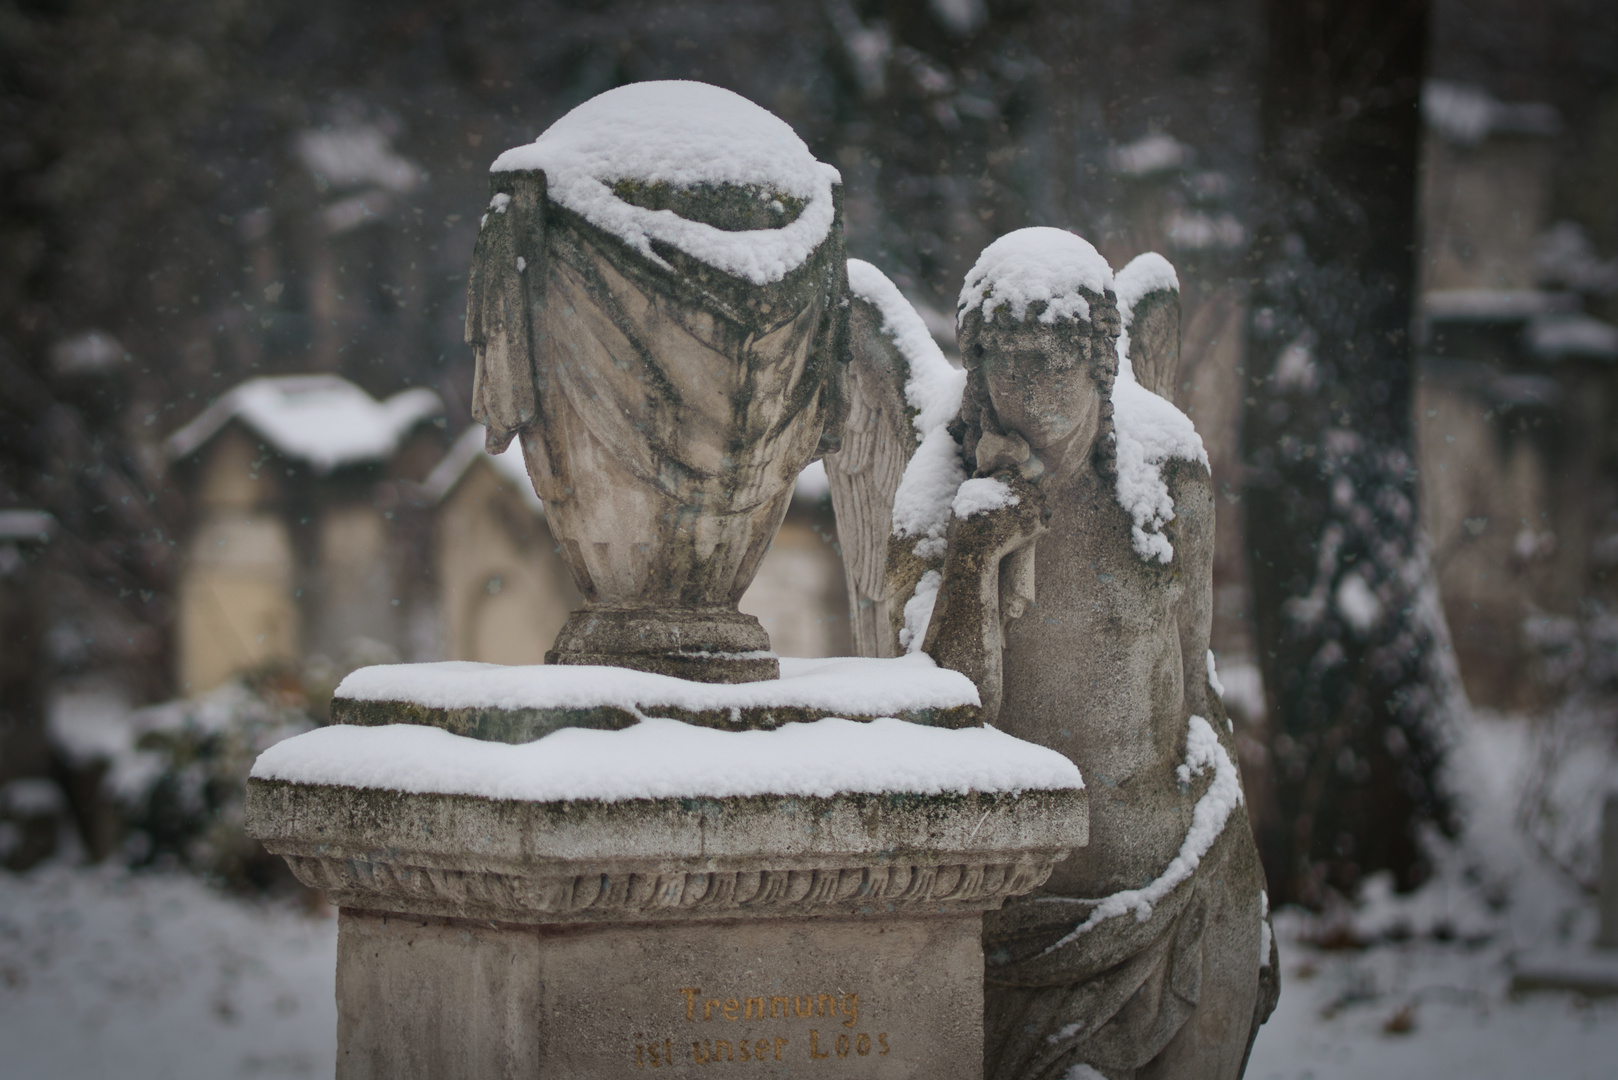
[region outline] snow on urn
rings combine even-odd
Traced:
[[[733,93],[695,82],[651,82],[619,87],[574,109],[532,142],[497,158],[470,274],[466,335],[477,351],[472,416],[486,426],[491,452],[520,438],[527,469],[585,603],[562,628],[547,662],[623,666],[718,683],[774,678],[779,672],[762,626],[736,609],[785,514],[797,475],[810,461],[839,447],[847,356],[847,288],[838,173],[816,160],[784,121]]]

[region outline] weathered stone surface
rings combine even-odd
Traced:
[[[639,1075],[646,1069],[671,1077],[710,1075],[716,1065],[753,1075],[887,1080],[966,1080],[980,1075],[982,995],[978,919],[971,914],[873,922],[836,918],[684,923],[655,929],[615,923],[561,928],[502,925],[344,910],[339,919],[339,1080],[518,1077],[552,1080]]]
[[[673,609],[608,610],[587,608],[572,614],[545,656],[545,663],[620,666],[697,681],[742,682],[779,678],[779,660],[770,651],[770,639],[756,617],[733,610]]]
[[[644,717],[662,717],[723,731],[766,730],[833,717],[856,721],[893,717],[924,726],[954,728],[981,726],[977,689],[955,672],[928,665],[924,658],[874,660],[843,658],[817,661],[788,658],[782,678],[764,686],[715,687],[672,678],[650,679],[625,676],[620,667],[603,667],[594,672],[537,665],[505,667],[448,664],[386,665],[356,670],[336,689],[330,713],[335,723],[371,726],[410,724],[433,726],[473,739],[524,744],[566,727],[621,731]]]
[[[618,707],[533,709],[469,708],[437,708],[413,702],[396,700],[374,701],[334,697],[331,704],[332,723],[372,726],[395,724],[414,724],[437,727],[455,734],[486,741],[520,744],[531,742],[562,728],[574,727],[604,730],[621,730],[639,722],[632,712]]]
[[[332,722],[368,726],[407,723],[433,726],[479,740],[524,744],[566,727],[621,730],[639,721],[629,709],[607,706],[585,709],[505,709],[485,708],[441,709],[404,701],[366,701],[344,698],[333,698]],[[772,730],[790,723],[806,723],[832,716],[862,722],[879,718],[877,713],[848,715],[849,710],[778,706],[698,710],[666,705],[656,707],[657,715],[720,730]],[[975,727],[981,723],[979,707],[971,705],[898,711],[899,720],[943,728]]]
[[[756,285],[717,270],[670,247],[657,249],[662,266],[548,198],[542,171],[493,173],[491,191],[506,200],[481,229],[469,289],[467,338],[478,350],[473,416],[489,426],[492,447],[519,435],[528,469],[586,606],[561,632],[548,662],[614,664],[706,681],[747,681],[777,674],[762,627],[735,611],[786,511],[797,475],[813,457],[836,449],[845,406],[843,384],[847,355],[846,278],[839,193],[832,232],[803,264],[772,284]],[[699,191],[623,190],[618,197],[694,215],[723,229],[751,224],[760,213],[790,220],[792,207],[761,209],[757,191],[720,185]]]
[[[899,794],[539,803],[252,780],[247,795],[248,829],[310,886],[325,889],[340,906],[512,922],[645,921],[710,917],[746,918],[820,914],[873,915],[983,911],[1041,884],[1058,861],[1088,839],[1086,797],[1083,791],[923,796]]]
[[[1078,764],[1094,792],[1094,841],[1084,857],[1061,864],[1041,890],[986,916],[986,1076],[1008,1080],[1056,1080],[1081,1063],[1112,1077],[1238,1077],[1250,1038],[1275,1003],[1274,956],[1260,956],[1263,878],[1243,804],[1236,802],[1190,875],[1173,881],[1144,910],[1126,905],[1075,934],[1108,897],[1125,897],[1166,876],[1193,843],[1194,812],[1223,774],[1236,780],[1234,737],[1207,674],[1215,504],[1207,468],[1198,462],[1169,460],[1160,467],[1175,509],[1164,533],[1173,548],[1172,562],[1148,560],[1131,544],[1132,519],[1118,499],[1112,400],[1119,322],[1113,290],[1081,292],[1088,315],[1043,321],[1033,306],[1022,320],[967,309],[959,338],[970,374],[960,427],[968,469],[1004,481],[1018,502],[951,522],[944,575],[925,648],[934,658],[978,681],[988,722],[1021,738],[1058,750]],[[1154,387],[1172,381],[1178,306],[1156,292],[1141,305],[1141,361]],[[1217,742],[1213,777],[1187,769],[1191,726],[1202,722]]]
[[[1129,357],[1137,381],[1146,388],[1168,400],[1173,401],[1180,360],[1180,297],[1177,290],[1165,288],[1149,292],[1134,303],[1129,326]]]
[[[659,1067],[678,1077],[735,1061],[770,1076],[977,1078],[982,1060],[981,912],[1037,887],[1087,835],[1086,796],[1080,790],[931,796],[897,794],[539,803],[253,780],[247,798],[248,829],[341,907],[338,970],[339,1078],[485,1077],[608,1078]]]

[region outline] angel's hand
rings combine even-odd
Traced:
[[[1039,486],[1014,472],[1006,471],[992,477],[1009,489],[1009,497],[996,507],[974,511],[964,518],[956,517],[951,526],[951,546],[970,546],[983,561],[996,560],[1028,546],[1049,530],[1050,512]]]

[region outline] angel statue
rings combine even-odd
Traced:
[[[1214,502],[1206,454],[1190,420],[1167,400],[1178,364],[1178,281],[1171,265],[1158,254],[1141,255],[1116,276],[1088,241],[1063,230],[1037,227],[1008,234],[984,250],[961,291],[957,334],[968,378],[954,419],[926,431],[896,491],[886,596],[899,639],[975,679],[988,722],[1011,734],[1064,753],[1080,767],[1090,793],[1090,840],[1037,891],[985,916],[985,1077],[989,1080],[1236,1078],[1242,1074],[1252,1039],[1278,997],[1278,967],[1264,888],[1210,646]]]
[[[477,352],[472,407],[494,453],[519,436],[527,469],[585,604],[563,627],[547,662],[625,666],[707,681],[735,682],[777,677],[779,668],[761,624],[736,610],[786,512],[797,476],[810,461],[839,447],[847,356],[846,280],[838,171],[817,161],[785,122],[734,93],[695,82],[649,82],[620,87],[593,98],[557,121],[534,143],[509,150],[496,160],[470,278],[466,336]]]

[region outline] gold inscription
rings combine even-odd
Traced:
[[[700,987],[678,988],[687,1023],[781,1020],[822,1018],[839,1022],[844,1031],[832,1030],[823,1046],[821,1028],[809,1028],[807,1044],[798,1043],[811,1061],[869,1055],[886,1056],[891,1050],[886,1032],[870,1033],[853,1030],[860,1022],[860,994],[853,992],[718,998],[705,998]],[[744,1031],[739,1039],[693,1039],[691,1057],[694,1064],[782,1061],[793,1040],[785,1036],[761,1037]],[[647,1041],[633,1044],[636,1068],[656,1068],[674,1064],[673,1040]]]
[[[837,994],[822,993],[803,996],[771,996],[768,1017],[786,1019],[794,1016],[805,1019],[820,1017],[847,1017],[842,1022],[844,1027],[853,1028],[859,1023],[859,993],[841,992]],[[686,1019],[691,1022],[697,1022],[697,1004],[702,1003],[700,1021],[714,1021],[716,1010],[721,1018],[728,1021],[765,1018],[765,998],[761,996],[738,999],[701,998],[701,988],[685,987],[676,992],[683,997]]]
[[[672,1040],[666,1040],[662,1043],[649,1043],[645,1044],[637,1043],[635,1047],[636,1063],[636,1068],[643,1068],[647,1067],[658,1068],[667,1065],[672,1065],[674,1061]]]

